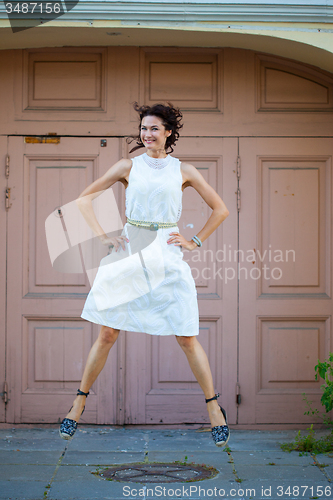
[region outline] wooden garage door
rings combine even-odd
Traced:
[[[204,243],[198,251],[188,252],[184,251],[184,260],[190,265],[196,285],[198,295],[200,331],[198,338],[208,356],[212,371],[216,391],[220,392],[223,403],[227,410],[230,423],[236,423],[236,406],[235,401],[237,354],[236,320],[237,316],[237,284],[235,263],[226,263],[224,257],[229,248],[237,248],[237,217],[235,192],[237,182],[235,173],[237,157],[237,138],[183,138],[178,143],[173,155],[185,162],[192,163],[223,199],[230,211],[230,215]],[[154,423],[209,422],[203,393],[190,369],[186,358],[174,336],[159,337],[138,333],[126,332],[123,361],[126,377],[124,401],[125,407],[125,423]],[[192,187],[187,187],[183,193],[183,209],[179,224],[180,233],[189,240],[204,227],[212,211]]]
[[[118,139],[107,139],[106,147],[101,147],[101,138],[60,138],[60,144],[27,144],[22,137],[9,137],[9,151],[13,167],[10,177],[12,189],[12,205],[8,213],[8,333],[7,355],[9,368],[7,376],[10,392],[7,422],[55,422],[61,420],[68,410],[80,381],[85,360],[100,327],[79,318],[90,286],[87,275],[75,266],[72,273],[62,273],[52,267],[45,232],[45,221],[51,216],[57,217],[57,208],[62,207],[69,240],[73,239],[72,228],[66,218],[66,207],[96,178],[118,159],[117,154],[123,148]],[[174,337],[160,338],[137,332],[122,332],[111,352],[106,366],[92,389],[81,422],[98,423],[151,423],[206,422],[207,418],[203,394],[188,366],[186,358]],[[216,390],[222,393],[224,405],[228,408],[230,421],[235,421],[236,335],[236,280],[229,277],[225,282],[221,277],[225,272],[223,259],[217,257],[227,240],[229,245],[236,245],[236,211],[232,210],[233,215],[205,242],[200,252],[190,253],[184,257],[192,268],[198,291],[200,319],[200,340],[210,359]],[[232,167],[236,165],[237,139],[183,139],[175,154],[185,161],[192,161],[207,180],[221,195],[228,206],[235,203],[236,176]],[[189,239],[205,225],[211,210],[193,189],[189,188],[183,197],[182,234]],[[119,182],[113,188],[124,223],[124,188]],[[161,403],[165,409],[160,413]]]
[[[9,400],[7,414],[7,422],[56,422],[62,419],[68,411],[79,384],[88,352],[99,331],[99,326],[83,320],[80,316],[86,296],[90,289],[90,284],[86,273],[76,265],[72,272],[60,272],[52,267],[46,236],[46,219],[54,216],[56,230],[54,243],[67,243],[56,209],[63,207],[63,216],[71,246],[75,237],[75,228],[70,227],[66,205],[75,200],[88,184],[101,175],[118,159],[119,139],[107,139],[106,147],[101,147],[101,138],[60,138],[60,144],[33,144],[24,142],[24,137],[9,137],[11,201],[12,205],[8,212],[7,338],[7,378],[9,389]],[[116,418],[116,392],[109,389],[116,379],[116,364],[117,354],[114,350],[100,378],[92,388],[82,422],[97,423],[114,422]],[[116,198],[120,186],[113,188]]]
[[[208,181],[221,195],[230,210],[230,216],[204,244],[199,262],[191,261],[194,253],[184,257],[191,266],[198,292],[200,319],[200,341],[208,354],[212,368],[216,390],[221,392],[231,424],[310,422],[304,415],[303,391],[319,406],[320,383],[314,380],[314,365],[332,350],[330,330],[332,266],[331,250],[331,168],[332,144],[329,139],[281,139],[273,138],[239,139],[239,152],[241,160],[239,231],[239,321],[237,329],[237,281],[234,277],[238,262],[233,253],[237,248],[236,174],[237,139],[201,139],[183,138],[174,154],[182,159],[194,163]],[[107,148],[101,148],[100,139],[61,138],[60,144],[26,144],[23,137],[9,137],[11,206],[8,212],[7,380],[9,385],[8,422],[55,422],[67,412],[80,379],[88,351],[99,328],[81,319],[80,314],[90,285],[84,273],[62,274],[52,270],[45,240],[45,220],[52,211],[72,200],[91,182],[117,160],[119,139],[107,139]],[[141,333],[123,332],[93,390],[81,422],[111,423],[206,422],[207,418],[202,392],[190,371],[185,357],[174,338],[158,338]],[[184,236],[189,238],[203,226],[211,212],[190,187],[184,191],[181,223]],[[113,188],[120,205],[124,202],[124,188],[118,183]],[[240,384],[241,401],[237,408],[235,402],[236,381]],[[159,410],[162,404],[164,409],[162,417]],[[214,277],[206,274],[215,270]]]
[[[239,148],[242,165],[240,180],[241,205],[239,215],[240,241],[239,284],[239,377],[241,396],[238,419],[239,424],[260,423],[299,423],[312,421],[303,412],[307,409],[302,396],[303,391],[314,402],[313,406],[320,409],[321,381],[315,381],[314,367],[319,359],[323,360],[333,348],[331,329],[332,299],[332,189],[331,166],[333,144],[331,139],[297,138],[241,138]]]

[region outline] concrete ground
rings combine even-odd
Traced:
[[[215,447],[209,429],[173,428],[98,426],[80,425],[72,441],[65,441],[60,438],[57,426],[32,426],[0,428],[0,499],[39,500],[87,500],[152,498],[157,499],[190,499],[194,500],[210,498],[255,499],[333,499],[333,455],[301,455],[294,451],[290,453],[281,450],[280,443],[293,441],[297,430],[273,431],[245,430],[232,430],[227,449]],[[142,462],[148,464],[154,462],[172,463],[176,461],[187,464],[192,463],[214,467],[218,473],[212,478],[194,482],[148,483],[110,481],[95,473],[109,466]],[[316,435],[325,434],[325,431],[317,431]]]

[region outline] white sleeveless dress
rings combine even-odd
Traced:
[[[190,267],[183,259],[182,249],[173,243],[167,244],[171,232],[180,232],[178,225],[153,231],[146,228],[135,226],[127,222],[120,233],[129,239],[129,243],[125,241],[125,249],[117,252],[113,249],[111,253],[101,260],[94,282],[85,302],[81,317],[91,322],[126,331],[143,332],[154,335],[167,335],[190,336],[199,335],[199,317],[196,287]],[[126,192],[126,218],[152,222],[179,222],[182,210],[182,178],[179,159],[169,156],[169,162],[162,168],[153,168],[146,163],[144,154],[134,158],[129,176],[129,182]]]

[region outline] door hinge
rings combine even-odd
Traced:
[[[238,406],[241,402],[240,386],[238,382],[236,385],[236,403]]]
[[[5,163],[5,176],[8,180],[9,175],[10,159],[10,157],[7,153]]]
[[[9,200],[10,200],[10,194],[11,188],[6,188],[5,193],[5,208],[7,212],[12,205]]]
[[[240,212],[241,206],[241,195],[240,188],[238,187],[236,192],[235,193],[237,197],[237,211]]]
[[[238,181],[240,179],[241,171],[241,158],[238,154],[237,159],[237,160],[236,164],[237,162],[236,173]]]
[[[1,393],[0,394],[5,404],[9,403],[8,402],[8,383],[6,382],[4,382],[3,387],[3,392]]]

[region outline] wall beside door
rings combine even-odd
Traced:
[[[217,258],[217,250],[237,250],[237,230],[244,248],[254,244],[250,235],[257,235],[258,224],[256,203],[260,202],[262,194],[257,184],[257,155],[273,159],[278,155],[284,162],[284,149],[294,144],[296,158],[317,156],[323,138],[333,137],[333,75],[310,65],[260,52],[229,48],[103,47],[71,47],[67,48],[14,50],[0,52],[0,64],[7,69],[1,80],[4,91],[0,96],[2,118],[0,123],[1,157],[3,161],[9,137],[9,153],[12,158],[8,184],[16,195],[8,212],[8,235],[3,224],[2,245],[7,241],[8,249],[7,275],[10,319],[0,336],[0,346],[7,344],[7,376],[11,400],[7,406],[7,422],[54,422],[67,411],[79,380],[78,371],[52,366],[53,353],[63,356],[58,340],[66,329],[75,331],[80,339],[81,358],[76,364],[82,366],[89,348],[98,331],[80,318],[85,296],[89,288],[87,279],[82,275],[69,282],[54,274],[40,243],[44,246],[41,213],[35,210],[39,193],[55,194],[51,211],[63,202],[62,195],[74,199],[85,186],[104,172],[120,157],[130,155],[124,137],[137,132],[138,123],[131,102],[150,103],[169,101],[183,109],[185,125],[174,155],[197,166],[227,204],[230,215],[200,250],[212,250],[213,257],[205,263],[210,272],[222,265]],[[285,417],[293,405],[293,422],[301,421],[304,410],[300,398],[295,408],[293,398],[282,399],[286,388],[273,400],[286,405],[271,417],[268,393],[255,369],[260,352],[269,352],[275,363],[278,358],[267,346],[265,313],[274,321],[286,312],[282,302],[274,301],[282,307],[262,310],[256,286],[243,286],[237,299],[237,278],[208,280],[202,276],[196,277],[203,344],[210,353],[216,389],[220,391],[231,423],[255,424],[264,422],[291,423]],[[123,331],[108,365],[88,401],[83,421],[95,423],[157,423],[161,420],[158,411],[161,404],[167,409],[162,422],[174,423],[193,421],[207,422],[202,395],[190,372],[181,367],[182,360],[180,351],[175,372],[157,370],[157,361],[166,350],[180,349],[145,336],[146,351],[139,356],[143,335]],[[203,226],[210,213],[206,206],[200,206],[195,191],[185,188],[182,222],[189,238]],[[66,179],[73,167],[83,167],[82,186],[73,177],[74,191],[63,190],[60,183],[54,188],[52,165],[61,170]],[[325,310],[318,313],[325,323],[318,354],[323,357],[329,350],[330,314]],[[25,136],[49,136],[60,136],[60,144],[27,144]],[[239,226],[236,197],[238,155],[241,163],[241,194]],[[112,188],[118,199],[124,223],[124,187],[119,183]],[[297,378],[300,388],[319,394],[318,384]],[[298,317],[300,332],[305,331],[304,303],[301,299]],[[306,309],[316,315],[318,299],[308,295]],[[49,366],[34,364],[37,353],[50,360]],[[49,174],[38,185],[35,173],[42,168]],[[263,154],[259,138],[272,139],[271,150],[265,146]],[[329,274],[325,292],[330,300],[332,278]],[[274,228],[268,218],[265,245]],[[313,146],[296,146],[298,138],[305,143],[310,136]],[[327,196],[326,218],[332,212],[332,200]],[[237,323],[237,305],[244,314],[244,320]],[[261,417],[260,409],[268,400],[265,417]],[[323,154],[330,166],[330,148]],[[236,393],[241,391],[241,405],[236,404]],[[107,147],[102,149],[100,140],[107,139]],[[50,197],[43,197],[45,212]],[[192,415],[188,416],[187,405],[193,406]],[[192,219],[201,224],[191,229]],[[237,264],[232,259],[230,275]],[[5,295],[0,306],[5,310]],[[280,138],[276,149],[274,138]],[[193,272],[197,264],[190,262]],[[325,258],[331,263],[330,253]]]

